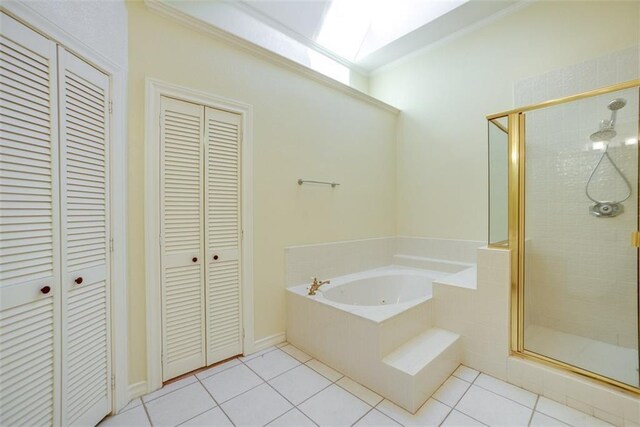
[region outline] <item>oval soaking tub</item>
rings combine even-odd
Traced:
[[[320,287],[315,296],[308,295],[309,284],[294,286],[286,289],[290,292],[322,304],[331,306],[342,311],[376,322],[383,322],[429,300],[432,295],[432,281],[447,273],[396,266],[390,266],[332,278],[330,283]]]
[[[334,280],[331,287],[328,286],[324,289],[320,288],[319,293],[323,298],[336,303],[359,306],[377,306],[403,303],[431,297],[431,284],[433,277],[425,273],[408,270],[396,269],[376,272],[376,275],[366,274],[361,277],[354,275]]]

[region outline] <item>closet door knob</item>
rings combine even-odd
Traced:
[[[46,294],[48,294],[49,293],[51,289],[50,286],[45,286],[40,289],[41,293]]]
[[[214,255],[213,258],[214,260],[218,260],[219,258],[219,256],[218,255]]]
[[[75,279],[75,283],[78,284],[82,284],[83,280],[83,278],[81,277],[79,277]]]
[[[198,258],[197,257],[193,257],[192,260],[194,263],[198,261]]]

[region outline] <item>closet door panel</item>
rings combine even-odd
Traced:
[[[109,180],[108,171],[109,111],[109,80],[106,75],[59,47],[59,71],[61,135],[61,167],[63,298],[63,328],[62,425],[95,425],[111,411],[110,319],[109,252]]]
[[[162,97],[161,104],[161,215],[163,333],[163,380],[167,380],[205,365],[204,284],[203,260],[202,171],[203,106]]]
[[[239,168],[241,116],[236,114],[210,108],[206,108],[205,144],[206,148],[205,170],[206,176],[206,187],[205,191],[206,211],[207,281],[206,285],[207,299],[207,363],[211,364],[238,354],[242,352],[242,332],[240,254],[241,231],[240,216],[240,172]]]
[[[58,424],[60,407],[56,384],[59,384],[59,332],[60,311],[59,228],[57,138],[55,44],[0,11],[0,425],[45,425]]]

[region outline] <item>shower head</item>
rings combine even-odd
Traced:
[[[622,98],[616,98],[609,103],[607,107],[612,111],[616,111],[624,107],[627,103],[626,99]]]
[[[626,99],[622,98],[617,98],[609,102],[607,108],[612,112],[610,120],[603,120],[600,122],[600,126],[599,130],[590,135],[590,139],[595,142],[605,141],[609,141],[614,138],[618,134],[615,130],[615,126],[617,117],[617,111],[623,108],[627,103]]]

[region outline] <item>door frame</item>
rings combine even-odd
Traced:
[[[10,1],[3,3],[1,9],[6,13],[87,62],[107,75],[110,81],[111,110],[110,127],[110,164],[109,168],[110,192],[110,205],[111,251],[110,255],[111,319],[111,332],[112,376],[111,380],[112,392],[112,410],[115,414],[130,401],[128,369],[127,240],[127,201],[128,185],[127,162],[127,68],[120,66],[86,43],[33,9],[25,2]]]
[[[162,330],[160,242],[160,109],[162,96],[168,97],[238,114],[242,116],[241,164],[241,209],[242,239],[241,260],[242,326],[244,331],[243,346],[243,353],[248,354],[254,351],[253,296],[253,160],[252,148],[253,109],[251,105],[151,78],[146,78],[145,125],[145,256],[147,358],[147,393],[162,387]]]

